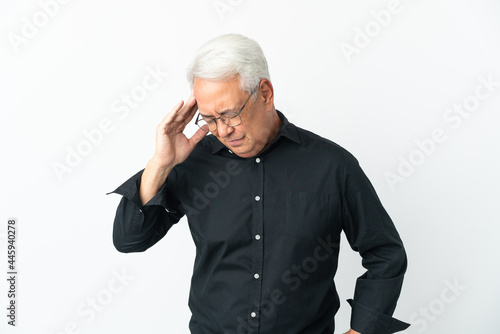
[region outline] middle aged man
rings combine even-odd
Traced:
[[[118,207],[114,224],[113,239],[115,247],[122,252],[143,252],[163,238],[170,228],[186,214],[196,250],[188,305],[193,313],[188,327],[193,334],[232,333],[307,334],[332,334],[334,330],[334,316],[341,305],[333,279],[337,269],[340,237],[343,230],[352,249],[361,253],[363,266],[368,270],[357,280],[353,299],[348,300],[352,308],[350,333],[374,334],[398,332],[410,326],[392,317],[400,292],[407,263],[403,244],[390,218],[382,206],[371,184],[352,155],[337,144],[291,124],[274,106],[274,92],[264,55],[257,42],[240,35],[222,35],[208,42],[200,48],[187,74],[194,92],[185,103],[181,101],[166,116],[156,129],[156,151],[145,167],[113,192],[123,195]],[[190,139],[182,133],[198,111],[196,123],[200,128]],[[306,111],[311,116],[317,116],[317,111]]]

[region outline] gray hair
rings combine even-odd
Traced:
[[[239,76],[240,78],[240,89],[250,93],[259,83],[264,78],[270,80],[267,62],[262,50],[258,43],[251,39],[239,34],[226,34],[211,39],[200,47],[194,59],[187,69],[187,78],[192,90],[195,78],[205,79],[217,81],[224,81]]]

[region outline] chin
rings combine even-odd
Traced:
[[[252,152],[247,150],[246,151],[244,147],[237,147],[233,148],[230,148],[232,152],[239,156],[245,158],[247,158],[252,156]]]
[[[243,158],[250,158],[259,155],[261,152],[261,150],[252,149],[250,150],[240,150],[236,149],[236,150],[231,149],[234,153]]]

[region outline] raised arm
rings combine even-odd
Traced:
[[[182,100],[169,112],[157,127],[156,132],[156,147],[154,156],[148,163],[141,177],[140,196],[142,206],[156,195],[164,183],[172,169],[178,164],[184,161],[193,150],[196,145],[206,134],[208,130],[199,129],[192,137],[188,139],[183,132],[186,126],[194,116],[197,110],[197,105],[193,93],[185,104]]]
[[[192,94],[185,104],[182,100],[168,113],[156,129],[156,147],[154,155],[147,164],[146,168],[139,172],[124,183],[113,192],[123,196],[117,209],[113,229],[113,243],[116,249],[121,252],[139,252],[144,251],[152,246],[166,234],[173,224],[177,223],[183,215],[181,208],[175,198],[175,194],[171,194],[167,185],[174,183],[172,171],[175,166],[185,160],[191,153],[196,145],[207,133],[204,129],[200,129],[189,139],[184,135],[183,131],[196,112],[197,106],[195,98]]]

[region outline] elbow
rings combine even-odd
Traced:
[[[118,244],[114,242],[115,243],[113,243],[116,250],[121,253],[128,253],[133,252],[133,250],[129,248],[125,247],[121,244]]]
[[[392,250],[387,256],[387,260],[388,266],[385,270],[389,273],[392,278],[393,277],[403,276],[406,272],[408,265],[408,260],[406,252],[403,246],[401,246],[392,248]]]
[[[401,245],[393,245],[384,245],[373,248],[367,251],[362,254],[363,259],[362,263],[365,268],[370,269],[370,278],[377,279],[384,279],[402,277],[406,272],[408,264],[407,256],[404,247]]]
[[[400,270],[401,274],[405,274],[406,271],[408,266],[408,260],[406,252],[404,248],[405,247],[401,247],[400,256]]]
[[[115,238],[113,238],[113,244],[116,250],[121,253],[129,253],[134,251],[129,247],[128,247],[123,243]]]
[[[146,247],[142,247],[144,246],[136,243],[128,242],[122,237],[121,237],[114,235],[113,238],[113,244],[116,250],[121,253],[143,252],[148,248]]]

